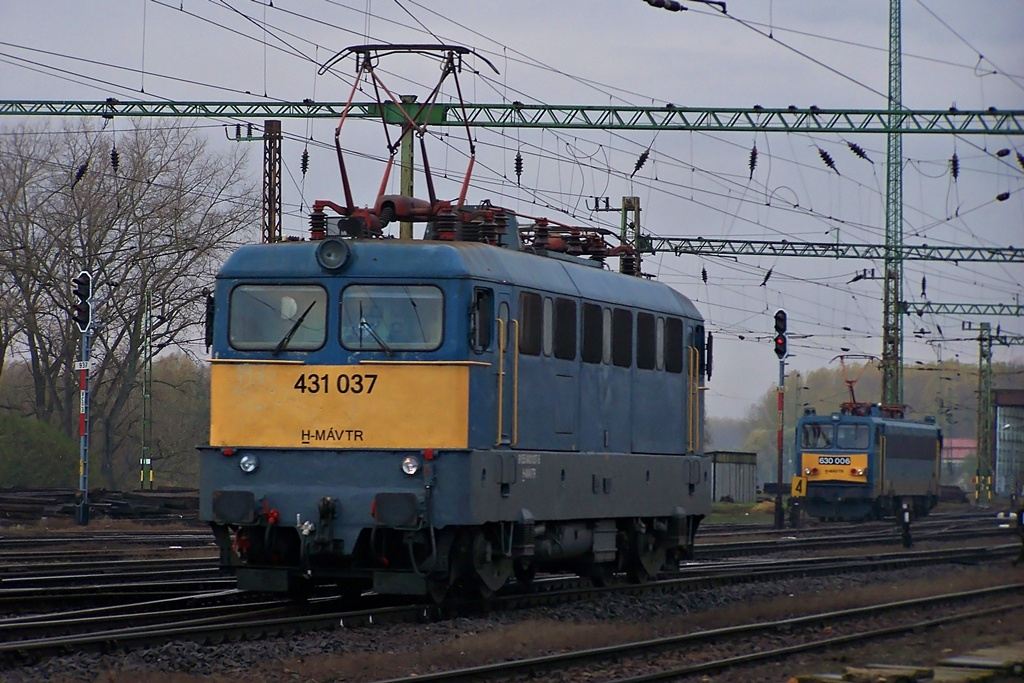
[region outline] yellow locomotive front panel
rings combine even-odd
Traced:
[[[809,482],[822,481],[841,481],[863,483],[867,482],[868,464],[868,453],[849,454],[804,452],[802,456],[802,474]]]
[[[408,448],[464,448],[468,447],[469,384],[469,362],[379,362],[345,366],[311,365],[286,361],[212,360],[210,445],[224,447],[403,449]]]

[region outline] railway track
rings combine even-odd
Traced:
[[[979,618],[992,617],[1024,607],[1024,582],[983,589],[950,593],[914,599],[717,629],[500,663],[389,679],[380,683],[448,683],[456,681],[506,680],[512,677],[537,678],[571,668],[573,675],[582,678],[591,670],[616,683],[642,683],[716,674],[767,661],[782,659],[797,654],[865,642]],[[879,615],[895,615],[895,621],[883,627],[863,628]],[[726,639],[731,644],[729,655],[707,657],[707,647],[720,648]],[[779,635],[790,645],[763,649],[764,638]],[[941,608],[945,613],[939,617],[921,618],[920,611]],[[978,601],[996,602],[979,609]]]
[[[643,593],[712,590],[724,585],[774,580],[784,577],[845,574],[948,563],[984,563],[1011,557],[1017,553],[1017,544],[954,550],[905,552],[865,558],[840,557],[732,562],[713,567],[695,565],[682,568],[678,574],[648,584],[597,588],[580,584],[577,579],[553,578],[538,582],[535,592],[502,594],[484,603],[472,600],[456,601],[442,605],[391,605],[372,595],[355,604],[335,598],[314,599],[304,606],[225,591],[218,594],[205,593],[169,600],[139,602],[106,611],[61,612],[0,620],[0,660],[7,667],[70,651],[136,648],[181,639],[210,643],[266,637],[315,630],[386,623],[436,621],[488,611],[503,611],[599,598],[614,592]]]

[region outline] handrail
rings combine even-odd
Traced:
[[[515,446],[518,442],[518,399],[519,387],[518,383],[519,367],[519,337],[520,329],[518,319],[511,319],[514,328],[513,371],[513,404],[512,437],[511,446]]]
[[[505,370],[504,365],[504,356],[506,348],[505,327],[505,321],[500,317],[496,317],[498,336],[498,380],[497,403],[497,438],[495,446],[501,446],[503,423],[503,404],[504,400],[503,387],[503,382]]]

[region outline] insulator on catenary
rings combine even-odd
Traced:
[[[756,142],[750,152],[748,165],[749,165],[750,174],[749,178],[752,179],[752,176],[757,164],[757,160],[758,154],[756,146]]]
[[[873,162],[867,155],[865,151],[862,147],[855,143],[848,141],[847,140],[847,144],[849,148],[856,156],[869,162],[873,164]]]
[[[115,146],[110,153],[110,160],[111,166],[114,172],[117,172],[119,165],[119,154]]]
[[[707,283],[708,279],[707,272],[705,267],[702,267],[702,272],[701,274],[703,283]]]
[[[1003,192],[996,196],[996,200],[1001,202],[1004,201],[1008,200],[1010,196],[1010,192]]]
[[[950,160],[950,168],[951,174],[954,180],[958,180],[960,169],[960,163],[957,155],[955,151]]]
[[[1017,151],[1016,156],[1018,163],[1022,169],[1023,171],[1024,169],[1024,155]]]
[[[304,149],[301,156],[300,167],[302,173],[304,176],[307,172],[309,167],[309,158],[308,149]]]
[[[841,175],[837,169],[832,158],[828,152],[823,149],[819,147],[818,152],[820,157],[825,164],[829,168],[837,173],[837,175]]]
[[[1010,154],[1010,150],[1008,148],[1005,148],[1001,149],[996,152],[996,156],[1001,158],[1002,157],[1008,156]]]
[[[514,162],[514,171],[517,178],[517,184],[520,184],[522,172],[523,172],[523,158],[520,152],[517,152]]]
[[[676,0],[645,0],[647,4],[657,8],[662,8],[674,12],[685,11],[686,9]]]
[[[81,180],[88,171],[89,163],[89,159],[85,163],[80,166],[76,171],[71,187],[74,188]]]
[[[921,293],[922,297],[926,296],[926,276],[922,276],[921,287]]]
[[[630,176],[631,178],[642,168],[649,156],[650,148],[648,148],[640,155],[636,163],[633,171]]]

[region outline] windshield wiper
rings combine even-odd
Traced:
[[[280,341],[273,350],[272,355],[276,357],[286,346],[301,325],[305,318],[314,306],[316,302],[314,299],[297,319],[286,334]]]
[[[393,351],[391,349],[383,340],[365,319],[360,319],[360,329],[365,329],[387,354],[389,356],[393,355]]]

